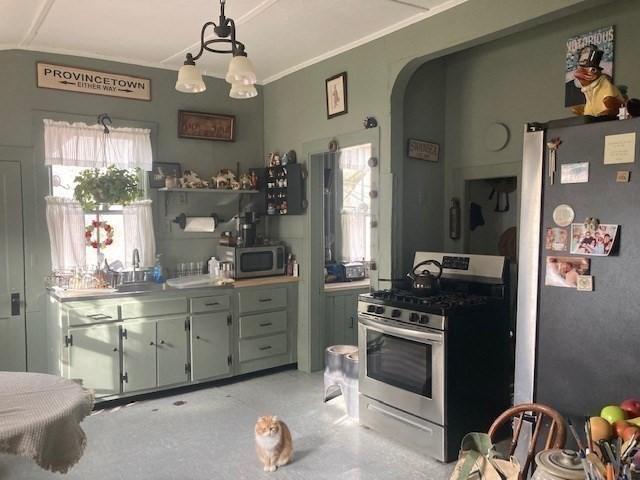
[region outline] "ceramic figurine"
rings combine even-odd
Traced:
[[[255,171],[251,171],[250,175],[251,189],[256,190],[258,190],[258,182],[259,180],[257,174],[256,175]]]
[[[574,74],[581,86],[581,90],[585,96],[587,103],[583,106],[577,106],[572,109],[577,115],[602,116],[614,116],[618,114],[620,106],[624,104],[624,100],[622,95],[618,88],[612,83],[610,77],[602,72],[600,65],[604,52],[600,50],[594,45],[588,45],[580,50],[578,64]]]
[[[202,180],[196,172],[192,170],[185,170],[180,180],[180,184],[182,188],[208,188],[208,182]]]
[[[252,188],[252,181],[250,175],[246,174],[244,174],[240,176],[239,181],[240,185],[240,189],[244,190],[248,190]]]
[[[239,184],[236,180],[235,174],[229,169],[221,169],[216,176],[211,178],[213,184],[215,184],[215,188],[222,189],[226,189],[233,188],[234,182]]]

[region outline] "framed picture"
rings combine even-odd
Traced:
[[[439,155],[439,144],[415,139],[408,139],[408,150],[407,154],[409,158],[437,162]]]
[[[186,138],[225,141],[234,142],[235,116],[229,115],[215,114],[199,112],[184,111],[180,110],[178,120],[178,137]]]
[[[169,176],[173,176],[179,179],[182,175],[181,163],[162,163],[158,162],[152,164],[152,171],[149,172],[149,188],[160,188],[165,187],[165,178]]]
[[[327,117],[328,119],[348,113],[347,86],[347,74],[345,71],[326,80],[326,95]]]

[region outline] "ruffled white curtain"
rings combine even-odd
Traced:
[[[341,217],[342,239],[342,258],[344,262],[368,260],[370,256],[370,252],[368,252],[367,231],[368,231],[367,222],[367,216],[363,214],[355,212],[342,212]]]
[[[83,211],[78,201],[57,197],[45,196],[47,225],[50,237],[52,266],[54,270],[72,268],[85,265],[86,261],[86,251],[84,235],[85,220]]]
[[[135,168],[140,168],[145,171],[152,171],[152,150],[149,129],[133,128],[109,128],[110,133],[106,134],[102,125],[87,125],[83,123],[73,123],[44,119],[45,149],[45,165],[63,165],[93,168],[101,168],[111,165],[126,169]]]
[[[153,223],[152,200],[142,200],[123,207],[124,232],[125,252],[131,252],[137,248],[139,252],[141,266],[148,267],[152,267],[155,262],[156,249]],[[132,260],[127,257],[127,261]]]
[[[342,169],[347,169],[362,170],[367,168],[369,158],[371,157],[371,144],[362,144],[357,146],[342,148],[339,151],[339,167]]]
[[[343,173],[343,193],[341,217],[341,227],[342,231],[341,252],[343,261],[355,261],[370,260],[370,231],[368,226],[370,215],[368,200],[370,186],[368,178],[368,161],[371,156],[371,145],[369,143],[340,149],[339,154],[339,165]],[[349,175],[358,179],[354,184],[347,179],[345,170],[350,170]]]

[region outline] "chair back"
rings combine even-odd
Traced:
[[[548,406],[534,403],[517,405],[505,411],[494,421],[489,430],[488,434],[493,443],[497,443],[497,433],[510,422],[512,426],[512,435],[508,453],[509,457],[513,456],[518,445],[519,438],[522,432],[522,427],[525,422],[531,423],[532,432],[527,449],[527,455],[520,473],[520,480],[528,479],[529,470],[532,474],[535,469],[534,458],[538,451],[549,449],[564,449],[566,438],[566,429],[564,419],[560,413]],[[546,431],[546,439],[543,444],[541,440],[544,436]]]

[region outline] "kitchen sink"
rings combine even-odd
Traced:
[[[163,289],[163,285],[155,283],[147,282],[137,282],[135,283],[126,283],[121,285],[117,287],[117,292],[137,292],[158,291]]]

